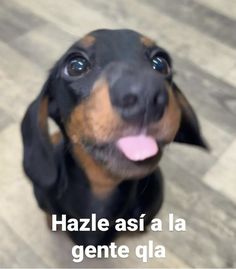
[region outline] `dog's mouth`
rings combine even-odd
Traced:
[[[140,134],[123,136],[111,142],[97,144],[93,142],[89,141],[83,141],[83,144],[87,150],[95,160],[102,164],[110,173],[118,177],[127,178],[140,178],[145,176],[154,171],[161,157],[165,143],[162,143],[152,136],[144,133],[138,133]]]
[[[123,137],[117,140],[115,144],[116,144],[117,148],[123,153],[125,157],[131,161],[143,161],[153,157],[158,154],[159,148],[158,144],[154,137],[144,134],[138,134],[140,135],[136,135]]]

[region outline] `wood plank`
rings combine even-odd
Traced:
[[[26,58],[20,54],[14,49],[13,49],[5,43],[0,41],[0,50],[1,66],[1,70],[12,80],[16,83],[30,96],[34,93],[34,89],[39,89],[37,85],[41,87],[44,80],[42,69],[32,61]]]
[[[202,4],[209,7],[217,12],[229,17],[229,18],[236,19],[236,13],[235,0],[229,0],[221,2],[223,1],[221,0],[196,0]]]
[[[9,115],[9,123],[14,122],[21,120],[26,109],[26,106],[36,97],[37,91],[37,89],[39,93],[39,88],[35,87],[31,87],[32,91],[27,91],[22,85],[22,88],[16,80],[15,82],[13,77],[0,70],[0,75],[1,85],[0,83],[1,96],[0,109]],[[10,73],[12,72],[7,72]]]
[[[190,168],[181,169],[179,165],[173,163],[166,155],[162,163],[166,180],[166,191],[164,207],[161,214],[165,216],[171,212],[187,220],[187,231],[183,233],[176,233],[162,232],[157,235],[160,242],[165,242],[166,246],[170,248],[175,254],[193,267],[232,267],[236,266],[236,247],[235,243],[236,229],[236,205],[222,195],[205,186],[200,180],[189,173]]]
[[[199,115],[201,115],[208,120],[221,128],[225,131],[234,134],[236,133],[235,116],[236,118],[236,94],[235,87],[233,87],[229,84],[224,82],[205,72],[199,67],[184,59],[178,57],[174,57],[175,70],[177,71],[176,81],[178,85],[182,90]]]
[[[236,86],[236,81],[227,75],[230,71],[235,77],[236,70],[232,68],[236,65],[236,50],[231,48],[224,44],[219,42],[212,38],[183,23],[177,21],[170,17],[165,15],[159,10],[147,5],[145,1],[130,1],[127,5],[127,1],[123,0],[115,1],[95,0],[92,2],[88,1],[86,2],[79,0],[79,3],[89,6],[92,9],[98,11],[106,17],[113,21],[116,21],[118,26],[122,27],[135,29],[144,33],[155,39],[158,43],[166,48],[174,54],[184,59],[188,59],[205,71],[229,83],[234,86]],[[135,9],[135,18],[132,16]],[[113,10],[117,10],[116,14],[114,14]],[[216,57],[216,55],[220,55],[223,57]],[[222,66],[224,66],[224,70],[222,70]]]
[[[17,182],[23,177],[22,166],[22,144],[20,135],[19,130],[20,132],[18,123],[13,123],[0,132],[0,150],[1,154],[0,159],[0,174],[1,176],[0,181],[1,189],[3,192],[9,188]],[[0,215],[1,217],[1,212]]]
[[[187,167],[191,167],[189,173],[201,179],[208,171],[212,166],[214,166],[220,156],[227,150],[229,146],[235,138],[234,135],[231,135],[223,130],[222,128],[217,126],[210,121],[202,117],[200,117],[202,129],[203,136],[204,136],[210,148],[210,151],[204,151],[198,147],[182,144],[177,143],[173,143],[166,148],[166,154],[168,154],[170,160],[176,163],[184,169]]]
[[[29,11],[25,9],[20,9],[16,4],[11,1],[1,1],[0,18],[0,39],[3,41],[8,42],[17,37],[27,32],[33,28],[37,28],[37,27],[42,25],[45,24],[45,20],[39,17],[34,15]]]
[[[31,10],[35,14],[56,25],[63,30],[69,33],[78,37],[82,36],[88,32],[98,27],[101,28],[117,28],[118,26],[114,20],[106,19],[108,18],[96,10],[91,9],[85,6],[85,2],[81,3],[79,1],[75,0],[59,1],[56,6],[53,1],[42,0],[40,1],[29,1],[25,2],[20,0],[12,0],[18,5],[22,8],[27,10]],[[47,12],[44,11],[47,10]]]
[[[236,140],[234,140],[234,141],[223,154],[222,154],[217,162],[207,173],[204,177],[203,180],[207,185],[228,197],[233,200],[236,204],[236,153],[235,155],[236,149]]]
[[[234,49],[236,45],[236,37],[235,33],[236,25],[236,18],[234,19],[222,14],[217,12],[213,9],[205,5],[198,2],[199,1],[185,0],[173,1],[168,5],[166,0],[159,0],[157,1],[153,0],[149,0],[145,2],[149,4],[152,8],[156,8],[172,18],[185,24],[195,28],[203,33],[216,39],[220,42],[224,43]],[[236,9],[236,3],[233,8]]]
[[[64,31],[55,25],[49,23],[43,26],[36,29],[33,29],[27,33],[15,39],[10,42],[8,42],[9,46],[25,57],[26,59],[30,59],[34,64],[39,65],[46,74],[47,70],[51,69],[54,64],[77,39],[79,38]],[[34,52],[37,48],[37,53]]]
[[[32,251],[31,247],[24,242],[17,234],[15,234],[14,230],[9,227],[1,217],[0,218],[0,227],[1,241],[0,260],[0,264],[1,268],[26,267],[28,268],[31,267],[41,267],[45,268],[49,266],[48,265],[42,261],[42,259]]]
[[[22,238],[40,258],[41,256],[44,263],[51,267],[72,267],[74,264],[71,258],[71,252],[72,242],[70,242],[65,233],[52,233],[47,229],[45,215],[37,207],[30,184],[23,176],[15,184],[9,185],[12,187],[4,191],[0,198],[1,208],[1,216],[6,222],[9,227],[14,230],[18,237]],[[30,257],[25,257],[25,262],[26,264]]]
[[[9,116],[7,112],[6,112],[0,108],[0,116],[1,114],[0,121],[0,131],[7,127],[12,121],[13,123],[13,119]]]

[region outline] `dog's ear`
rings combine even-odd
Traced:
[[[51,85],[51,81],[49,77],[37,99],[33,102],[31,104],[27,110],[22,122],[21,128],[23,140],[24,154],[23,163],[24,169],[27,175],[31,178],[34,183],[45,188],[50,188],[56,182],[57,176],[57,166],[53,146],[50,141],[48,130],[48,126],[49,94]]]
[[[181,120],[179,129],[174,140],[175,142],[191,144],[194,145],[199,146],[207,150],[209,149],[207,144],[202,136],[200,127],[199,122],[195,113],[192,107],[175,83],[173,83],[172,87],[176,97],[179,105],[181,109]]]

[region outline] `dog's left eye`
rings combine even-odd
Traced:
[[[79,76],[89,70],[90,65],[87,59],[81,56],[75,56],[68,61],[64,71],[66,75],[71,76]]]
[[[152,61],[152,65],[153,69],[158,71],[158,72],[162,74],[167,75],[170,73],[170,67],[166,59],[160,56],[155,56],[150,60]]]

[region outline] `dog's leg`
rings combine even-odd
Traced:
[[[79,232],[81,231],[75,232],[68,232],[69,235],[75,244],[84,245],[82,246],[95,245],[93,246],[102,245],[107,245],[112,241],[114,240],[117,234],[117,232],[114,227],[110,227],[110,228],[108,231],[104,232],[100,231],[92,232]]]
[[[163,178],[160,170],[158,167],[158,170],[154,173],[147,177],[139,183],[137,190],[136,201],[136,205],[135,203],[134,207],[131,212],[131,217],[138,219],[139,219],[141,214],[146,214],[145,219],[144,217],[145,222],[145,226],[148,225],[158,212],[160,209],[162,205],[163,199]]]
[[[50,136],[50,141],[51,141],[53,145],[57,145],[63,140],[63,136],[61,132],[59,131],[54,133]]]
[[[53,229],[52,228],[52,218],[51,214],[47,213],[46,213],[45,217],[46,215],[46,223],[48,227],[49,230]]]

